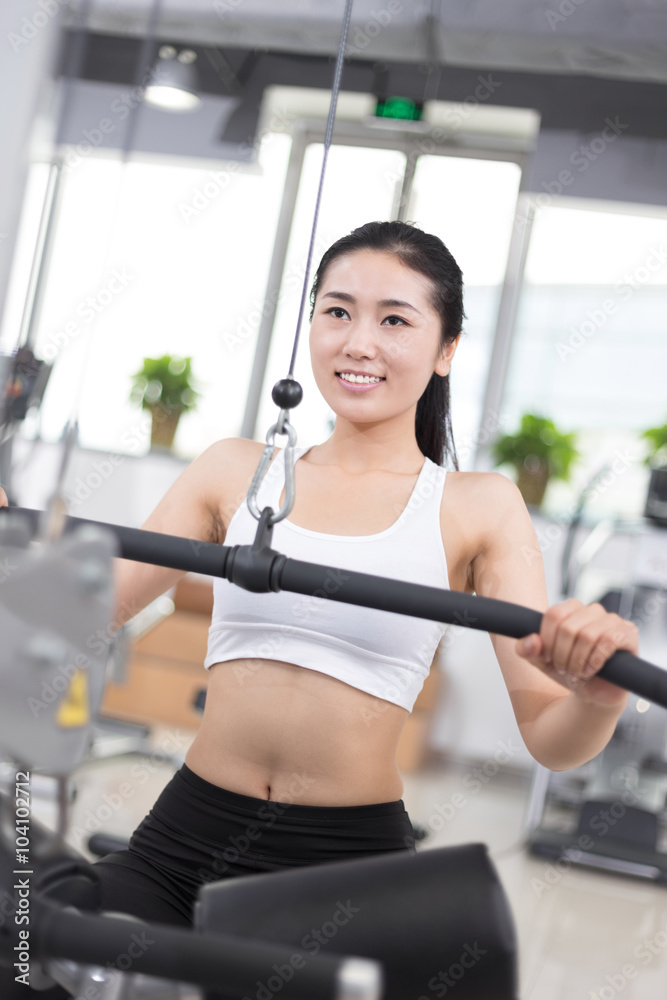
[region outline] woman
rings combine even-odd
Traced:
[[[571,599],[549,608],[539,545],[528,511],[515,485],[500,473],[460,472],[451,439],[448,375],[460,337],[463,314],[461,271],[441,240],[405,223],[367,223],[333,245],[322,258],[311,293],[310,357],[319,389],[337,418],[327,441],[296,453],[296,499],[288,519],[274,526],[273,547],[279,551],[325,565],[370,572],[510,601],[545,612],[539,634],[518,641],[495,634],[491,637],[523,739],[536,760],[557,771],[591,760],[607,744],[628,698],[627,692],[594,675],[617,648],[638,652],[637,627],[600,606]],[[426,675],[443,625],[325,600],[327,593],[308,599],[289,594],[252,594],[217,579],[208,653],[209,684],[203,721],[181,767],[133,835],[128,849],[95,862],[103,882],[103,907],[165,922],[189,924],[199,885],[206,881],[293,866],[414,848],[413,829],[401,798],[403,786],[394,755],[401,730]],[[256,525],[244,502],[264,445],[242,438],[216,442],[184,471],[143,526],[149,530],[231,545],[252,542]],[[121,624],[176,582],[181,572],[119,559],[116,620]],[[284,451],[278,451],[262,485],[259,506],[269,502],[277,510],[283,499]],[[456,470],[445,473],[446,457],[451,457]]]

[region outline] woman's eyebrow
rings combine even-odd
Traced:
[[[418,309],[406,301],[395,299],[384,299],[378,301],[378,305],[385,307],[400,307],[410,309],[421,315]],[[324,294],[323,298],[332,297],[355,304],[357,300],[355,297],[348,293],[337,291],[332,291]]]

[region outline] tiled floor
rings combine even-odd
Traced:
[[[612,1000],[620,993],[625,1000],[664,1000],[667,996],[667,888],[624,876],[565,866],[562,874],[550,862],[529,856],[522,845],[522,831],[529,790],[528,777],[499,773],[472,795],[467,789],[477,787],[470,779],[472,766],[451,768],[406,776],[404,800],[412,819],[430,828],[440,826],[437,805],[451,802],[458,791],[467,801],[443,828],[433,831],[426,842],[432,846],[474,841],[487,843],[513,910],[519,939],[521,1000]]]
[[[523,824],[529,789],[529,778],[522,774],[500,772],[478,787],[471,779],[472,765],[432,765],[425,771],[404,775],[404,801],[413,822],[430,830],[421,849],[475,841],[487,843],[514,913],[520,949],[521,1000],[632,1000],[664,1000],[667,996],[667,888],[636,879],[573,867],[561,874],[547,862],[528,856],[522,845]],[[98,829],[127,836],[148,811],[187,750],[194,733],[160,726],[152,731],[150,757],[124,756],[90,762],[79,769],[73,783],[76,792],[71,811],[69,841],[85,854],[88,835]],[[34,814],[52,827],[55,821],[55,806],[48,798],[34,798]]]

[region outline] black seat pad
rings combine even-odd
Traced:
[[[317,953],[369,957],[382,962],[385,977],[383,1000],[430,1000],[447,995],[455,987],[455,1000],[516,1000],[518,993],[516,930],[506,896],[484,844],[469,844],[319,864],[213,882],[201,887],[195,907],[194,927],[201,932],[218,932],[290,945],[306,960]]]

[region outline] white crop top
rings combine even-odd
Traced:
[[[329,675],[352,686],[411,711],[428,673],[436,648],[447,627],[443,623],[327,600],[326,596],[305,596],[287,592],[252,593],[220,578],[213,579],[214,602],[205,667],[237,658],[280,660]],[[273,526],[272,548],[289,557],[336,568],[352,570],[447,589],[449,583],[440,523],[440,509],[446,471],[426,457],[408,504],[391,527],[373,535],[347,536],[315,532],[301,527],[284,518]],[[284,449],[279,450],[259,487],[257,502],[260,510],[269,505],[277,512],[284,483]],[[231,520],[224,540],[227,546],[253,543],[258,524],[243,500]],[[310,449],[296,448],[295,462]],[[334,571],[329,585],[333,591],[338,587]]]

